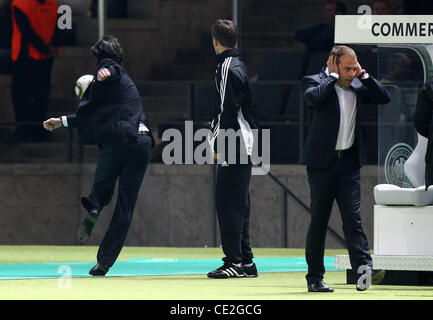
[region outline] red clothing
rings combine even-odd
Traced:
[[[11,57],[13,62],[18,59],[20,53],[22,41],[22,35],[20,29],[19,29],[13,13],[15,8],[17,8],[23,12],[27,17],[34,32],[48,45],[52,39],[56,28],[58,13],[58,6],[55,0],[46,0],[43,4],[36,0],[14,0],[11,4],[13,28]],[[41,60],[49,57],[37,50],[30,42],[28,45],[28,53],[31,58],[35,60]]]

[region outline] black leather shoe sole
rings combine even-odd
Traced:
[[[321,289],[316,289],[308,288],[308,292],[318,292],[322,293],[327,292],[331,293],[334,292],[333,288]]]

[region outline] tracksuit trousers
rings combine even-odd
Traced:
[[[250,245],[249,229],[250,207],[249,184],[250,184],[252,164],[234,164],[225,166],[218,165],[217,170],[216,193],[216,206],[221,238],[222,249],[225,256],[223,259],[224,262],[248,264],[252,262],[253,254]]]

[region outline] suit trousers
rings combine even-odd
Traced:
[[[152,141],[149,134],[139,134],[136,142],[132,142],[128,144],[106,144],[102,145],[98,161],[93,184],[92,189],[88,198],[82,198],[83,205],[87,211],[97,209],[99,213],[110,201],[114,191],[116,180],[119,179],[118,188],[118,196],[112,219],[109,228],[104,237],[100,245],[97,256],[97,262],[111,268],[116,260],[124,244],[131,221],[139,192],[149,161],[152,145]]]
[[[348,151],[340,158],[335,154],[329,167],[325,169],[320,169],[307,167],[307,172],[311,195],[311,221],[307,233],[306,254],[306,258],[308,266],[308,273],[306,277],[308,284],[314,283],[323,279],[325,271],[324,264],[324,257],[325,243],[327,228],[334,201],[335,199],[338,205],[342,220],[344,236],[349,254],[352,270],[356,273],[360,265],[368,265],[373,268],[372,259],[370,255],[366,236],[361,224],[360,207],[361,196],[360,187],[360,170],[359,166],[358,155],[354,147]]]
[[[249,227],[250,211],[250,204],[249,187],[251,176],[252,164],[231,164],[227,166],[218,165],[217,170],[216,193],[216,206],[221,238],[222,249],[225,256],[223,259],[224,262],[248,264],[252,262],[253,254],[250,245]]]

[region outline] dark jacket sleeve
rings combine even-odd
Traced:
[[[307,76],[302,79],[301,83],[301,87],[304,97],[307,106],[312,107],[318,107],[327,99],[334,89],[334,85],[335,85],[338,79],[330,75],[320,83],[315,80],[313,76]]]
[[[68,127],[77,128],[83,125],[87,125],[92,113],[94,109],[92,102],[92,97],[93,97],[95,81],[89,85],[89,86],[85,92],[77,107],[76,113],[72,114],[66,116],[68,124]]]
[[[242,105],[243,94],[240,75],[233,71],[229,69],[228,72],[225,85],[220,87],[221,104],[218,108],[221,112],[218,120],[218,117],[214,118],[212,129],[213,132],[219,120],[219,127],[217,131],[221,130],[221,129],[225,130],[232,129],[236,130],[237,115]],[[214,142],[213,146],[215,153],[221,153],[220,149],[224,144],[224,140],[221,134],[216,134],[215,142]]]
[[[107,99],[107,90],[106,86],[109,84],[113,84],[120,81],[121,77],[121,72],[119,66],[113,63],[104,63],[99,65],[95,75],[95,80],[93,85],[92,94],[92,102],[99,102],[103,101]],[[97,75],[99,71],[104,68],[109,69],[111,76],[102,81],[97,80]]]
[[[224,129],[228,129],[233,128],[237,120],[237,115],[241,107],[242,103],[243,96],[242,85],[242,80],[239,75],[235,72],[229,70],[227,77],[226,84],[224,90],[224,96],[222,102],[222,112],[220,118],[220,128]]]
[[[31,27],[30,23],[26,15],[22,11],[15,7],[14,9],[14,13],[17,24],[22,34],[24,40],[31,44],[40,52],[44,54],[49,54],[50,50],[49,45],[45,44],[43,40],[37,35]]]
[[[361,82],[366,90],[364,96],[363,103],[368,104],[388,104],[391,100],[390,96],[384,85],[375,79],[370,75],[367,79],[361,80]]]
[[[112,83],[120,80],[121,76],[120,70],[118,66],[113,64],[114,65],[110,65],[102,66],[102,67],[98,69],[98,73],[100,69],[105,68],[109,70],[111,75],[107,78],[105,80],[101,81],[96,80],[97,82],[102,83]]]
[[[429,96],[427,92],[429,90],[425,85],[419,93],[418,92],[416,106],[413,116],[414,125],[417,132],[424,137],[429,138],[429,132],[432,119],[432,114],[433,102]]]
[[[70,114],[72,115],[67,115],[66,117],[67,119],[68,127],[74,128],[78,127],[78,119],[76,115],[77,114]]]

